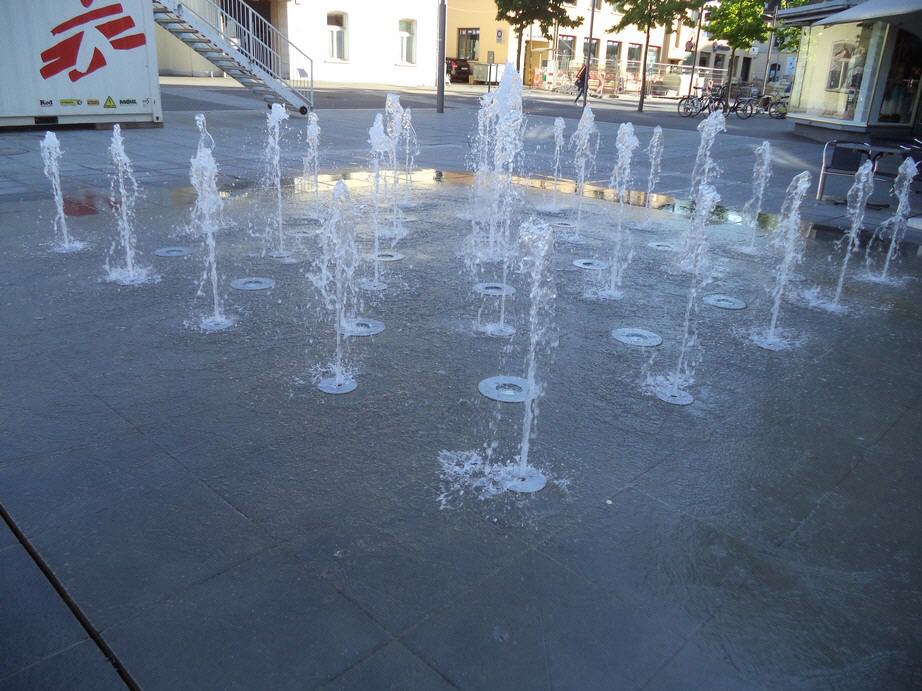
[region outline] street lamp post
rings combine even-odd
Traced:
[[[439,0],[438,11],[438,55],[437,78],[437,90],[436,113],[444,113],[445,79],[446,68],[445,63],[446,41],[446,0]]]
[[[583,93],[583,108],[586,108],[588,97],[588,88],[591,62],[593,33],[594,29],[595,0],[590,0],[591,6],[591,10],[590,25],[588,43],[588,50],[585,57],[586,61],[585,64],[586,68],[585,79],[585,89]]]
[[[778,5],[776,6],[773,13],[770,37],[766,59],[766,64],[763,79],[763,84],[762,93],[765,94],[766,92],[769,70],[771,63],[771,54],[773,47],[777,22]]]
[[[688,94],[690,97],[693,89],[695,72],[697,66],[700,47],[700,36],[702,27],[702,23],[705,10],[703,5],[698,11],[699,16],[698,17],[694,56],[690,78],[690,82]]]

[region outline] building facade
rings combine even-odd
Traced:
[[[436,82],[438,37],[437,3],[429,0],[392,0],[388,2],[373,2],[369,0],[247,0],[248,4],[272,24],[313,61],[313,79],[317,82],[389,84],[407,86],[432,86]],[[220,76],[221,72],[174,37],[158,27],[157,42],[160,73],[165,75]],[[291,77],[299,76],[299,69],[309,73],[309,66],[301,53],[291,50],[288,58]]]
[[[888,138],[902,138],[922,134],[922,118],[919,83],[922,76],[922,0],[867,0],[858,4],[847,0],[827,0],[779,12],[786,22],[802,27],[801,50],[788,115],[801,131],[819,134],[824,130],[869,133]]]

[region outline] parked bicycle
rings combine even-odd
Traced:
[[[691,117],[696,116],[706,110],[709,113],[722,108],[723,90],[722,86],[714,87],[694,87],[696,92],[701,92],[693,95],[683,97],[679,100],[677,105],[678,113],[683,117]]]

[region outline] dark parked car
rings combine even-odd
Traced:
[[[463,82],[467,83],[472,72],[469,64],[466,59],[458,58],[446,58],[446,70],[451,82]]]

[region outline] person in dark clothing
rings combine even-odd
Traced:
[[[575,78],[575,84],[577,88],[577,95],[574,101],[576,103],[586,94],[588,87],[588,70],[586,64],[582,64]]]

